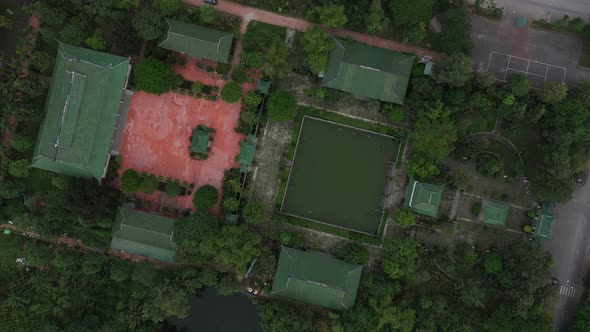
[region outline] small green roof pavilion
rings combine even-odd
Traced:
[[[203,130],[199,128],[193,130],[191,145],[190,150],[197,153],[207,153],[208,146],[211,135],[210,131]]]
[[[504,226],[509,212],[509,206],[503,203],[492,201],[488,201],[485,208],[484,215],[484,223],[492,225]]]
[[[388,102],[403,104],[415,56],[397,53],[384,49],[344,40],[333,38],[334,47],[329,56],[329,62],[323,74],[322,85],[328,87],[352,93],[356,96],[376,99]]]
[[[240,153],[238,156],[237,161],[240,165],[241,172],[245,173],[252,164],[254,159],[256,149],[255,136],[250,134],[246,140],[240,142]]]
[[[119,207],[112,230],[112,238],[110,248],[127,252],[171,263],[175,263],[176,250],[176,246],[173,239],[175,220],[164,217],[160,215],[154,214],[128,209],[123,207]]]
[[[228,63],[233,39],[233,33],[212,29],[197,25],[182,22],[166,18],[168,28],[163,40],[157,46],[170,50],[184,53],[193,58],[202,58],[224,63]]]
[[[33,167],[75,177],[102,179],[105,173],[110,151],[111,141],[116,123],[123,91],[126,86],[130,68],[129,59],[110,54],[60,43],[57,55],[51,84],[46,102],[45,115],[38,137],[32,161]]]
[[[546,238],[550,238],[553,230],[554,224],[556,220],[553,215],[545,211],[541,211],[538,217],[537,224],[535,230],[535,234],[539,237]]]
[[[362,272],[362,266],[348,263],[319,252],[303,251],[286,247],[282,247],[272,287],[271,294],[337,310],[345,310],[351,308],[355,301],[356,295]]]
[[[431,217],[436,218],[438,214],[438,210],[442,197],[444,186],[419,182],[412,178],[411,179],[406,191],[405,206],[411,209],[413,212]]]

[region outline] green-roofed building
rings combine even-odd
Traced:
[[[444,186],[419,182],[411,178],[408,186],[406,192],[405,206],[411,209],[413,212],[431,217],[436,218],[438,214],[438,210],[442,197]]]
[[[75,177],[102,179],[106,173],[112,137],[116,123],[123,91],[126,86],[130,68],[129,59],[102,52],[72,46],[60,43],[45,109],[45,116],[39,134],[33,157],[32,166],[38,168]]]
[[[166,18],[166,22],[168,28],[163,39],[158,46],[169,50],[184,53],[193,58],[202,58],[224,63],[228,63],[233,39],[233,33],[221,31],[192,24],[182,22]]]
[[[538,220],[536,221],[535,234],[536,236],[544,238],[550,238],[553,230],[554,224],[556,220],[554,216],[550,212],[541,210],[539,213]]]
[[[175,220],[158,215],[119,207],[112,230],[112,238],[110,248],[127,252],[171,263],[175,263],[176,250],[176,246],[173,239]]]
[[[328,87],[348,92],[358,97],[371,98],[399,104],[403,104],[415,56],[397,53],[384,49],[344,40],[333,38],[334,47],[329,56],[329,62],[323,74],[322,85]]]
[[[261,94],[268,95],[269,93],[270,88],[271,84],[271,81],[259,79],[258,82],[257,87],[257,91],[261,93]]]
[[[504,226],[509,212],[509,206],[503,203],[492,201],[488,201],[485,207],[484,214],[484,223],[492,225]]]
[[[348,263],[319,252],[303,251],[286,247],[282,247],[272,287],[271,294],[337,310],[345,310],[351,308],[355,301],[356,295],[362,272],[362,266]]]
[[[207,154],[211,138],[212,130],[203,126],[199,126],[193,130],[191,143],[190,150],[193,152],[201,154]]]
[[[249,135],[247,139],[239,143],[240,147],[240,153],[237,158],[237,161],[240,165],[241,172],[245,173],[253,163],[254,158],[256,149],[256,137],[253,135]]]

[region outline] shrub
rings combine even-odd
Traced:
[[[268,102],[268,111],[270,119],[278,122],[291,120],[294,116],[296,112],[297,102],[295,95],[293,93],[286,91],[279,91],[274,93],[269,97]]]
[[[239,84],[246,82],[247,78],[246,79],[246,74],[245,70],[243,66],[240,65],[236,67],[232,73],[232,80]]]
[[[168,182],[166,185],[165,191],[165,195],[168,197],[174,197],[178,196],[181,192],[181,187],[175,182]]]
[[[224,275],[220,278],[219,282],[216,288],[218,294],[226,296],[231,295],[237,293],[241,290],[241,285],[238,281],[235,275],[229,273]]]
[[[164,26],[162,20],[162,16],[157,12],[149,8],[145,8],[140,11],[133,17],[132,24],[133,28],[137,31],[137,35],[141,38],[147,40],[154,40],[159,38],[163,32]]]
[[[337,255],[338,259],[344,260],[349,263],[363,265],[367,263],[369,259],[369,254],[368,249],[364,246],[354,242],[349,242],[341,249]]]
[[[150,194],[157,190],[159,186],[159,182],[157,178],[153,175],[148,175],[144,177],[143,177],[142,181],[141,181],[139,190],[147,194]]]
[[[500,254],[496,253],[489,253],[484,256],[484,268],[487,274],[496,274],[501,272],[503,268],[502,258]]]
[[[202,93],[203,87],[203,83],[199,81],[197,81],[192,84],[191,89],[192,93],[196,96]]]
[[[516,74],[511,76],[509,80],[509,84],[508,84],[510,89],[515,96],[521,96],[519,97],[525,96],[529,93],[530,89],[530,82],[526,76],[521,74]]]
[[[230,103],[234,103],[239,101],[242,96],[242,92],[241,87],[238,83],[232,81],[232,82],[227,83],[223,88],[221,92],[221,97],[223,101]]]
[[[479,216],[479,215],[481,211],[481,203],[479,202],[475,202],[477,203],[473,203],[471,207],[471,211],[474,217],[475,216]]]
[[[124,192],[135,192],[139,190],[142,181],[142,177],[141,176],[138,172],[133,169],[129,169],[125,170],[121,178],[121,190]]]
[[[34,148],[35,144],[33,138],[23,134],[15,134],[11,140],[10,143],[11,147],[15,150],[19,152],[23,152],[32,150]]]
[[[407,228],[412,226],[415,225],[416,221],[416,217],[414,213],[409,209],[397,209],[393,214],[393,219],[396,224],[400,227],[403,228]]]
[[[216,20],[217,16],[216,10],[211,6],[206,5],[201,7],[200,8],[200,13],[199,18],[201,22],[210,24],[214,22]]]
[[[169,65],[154,58],[147,58],[134,66],[134,75],[135,89],[159,95],[173,90],[180,86],[183,81],[182,77],[174,73]]]
[[[383,106],[382,111],[386,116],[389,122],[393,124],[397,124],[406,120],[406,111],[404,107],[400,105],[390,104],[388,103]]]
[[[232,213],[236,211],[239,207],[239,202],[236,198],[232,197],[230,197],[223,200],[223,210],[227,212]]]
[[[262,100],[262,97],[255,91],[249,91],[245,96],[243,100],[243,102],[245,105],[252,106],[258,106]]]
[[[218,192],[216,188],[210,185],[204,185],[198,189],[195,193],[193,200],[194,205],[199,211],[203,211],[208,210],[216,204],[218,197]]]
[[[9,164],[9,169],[8,171],[10,175],[17,177],[27,177],[30,173],[29,165],[29,160],[27,159],[23,159],[19,160],[13,161]]]
[[[254,202],[248,202],[245,206],[242,212],[242,214],[247,223],[254,224],[260,224],[264,220],[264,216],[265,212],[264,208],[261,204]]]

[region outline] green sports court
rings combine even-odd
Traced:
[[[386,186],[395,167],[400,150],[400,144],[393,137],[316,118],[305,116],[302,121],[294,156],[281,208],[282,212],[288,215],[340,228],[370,235],[378,234],[383,217],[383,203]]]

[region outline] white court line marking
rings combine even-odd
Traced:
[[[508,70],[523,73],[527,76],[530,75],[539,77],[543,77],[543,82],[547,81],[547,78],[549,67],[557,68],[563,71],[562,83],[564,84],[567,73],[567,68],[538,61],[524,58],[503,53],[495,51],[491,51],[488,62],[487,71],[489,71],[492,59],[496,55],[508,57],[508,62],[505,68],[505,73],[503,79],[496,78],[496,81],[507,82],[506,78],[507,76]],[[520,60],[527,61],[527,66],[526,71],[510,68],[510,65],[512,58]],[[546,66],[546,70],[544,75],[533,73],[529,72],[531,62],[545,66]],[[533,87],[531,88],[534,89],[539,90],[539,88]]]
[[[509,66],[510,68],[510,63],[512,58],[510,55],[508,61],[505,72],[503,79],[506,80],[506,78],[508,71]]]
[[[546,73],[545,76],[533,73],[528,73],[524,71],[516,69],[508,68],[506,68],[506,71],[508,71],[508,70],[517,72],[526,74],[527,76],[530,75],[539,77],[543,77],[545,81],[546,77]]]
[[[540,64],[543,65],[559,68],[565,70],[567,70],[567,68],[561,66],[553,65],[551,64],[538,61],[520,57],[507,54],[499,52],[493,51],[491,52],[499,55],[508,56],[513,58],[527,61]]]

